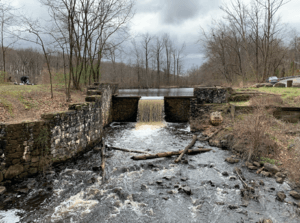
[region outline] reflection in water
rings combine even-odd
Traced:
[[[173,88],[169,89],[119,89],[119,96],[123,97],[128,96],[193,96],[194,90],[194,88]]]

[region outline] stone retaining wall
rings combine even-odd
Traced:
[[[164,98],[164,105],[165,117],[165,121],[170,122],[188,122],[190,117],[190,101],[192,97],[169,97],[169,96]]]
[[[138,104],[141,97],[113,97],[112,102],[112,120],[115,122],[135,122],[137,121],[138,109]]]
[[[74,157],[82,152],[90,149],[101,142],[103,128],[112,121],[111,111],[112,103],[112,97],[117,91],[117,85],[113,84],[96,84],[93,90],[98,92],[95,94],[87,97],[85,103],[71,104],[68,111],[53,113],[43,114],[41,121],[13,124],[0,124],[0,155],[4,154],[4,158],[0,158],[2,164],[0,168],[0,182],[4,180],[21,179],[25,177],[33,175],[43,170],[52,163],[61,162]]]

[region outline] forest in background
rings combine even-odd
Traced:
[[[222,19],[213,21],[209,30],[202,30],[198,43],[202,48],[206,60],[201,66],[185,67],[184,60],[185,56],[185,43],[179,44],[174,42],[168,34],[157,36],[146,33],[133,37],[129,35],[127,24],[134,15],[134,1],[130,0],[117,1],[99,0],[39,0],[48,10],[52,21],[46,24],[23,16],[16,16],[18,10],[1,2],[0,9],[1,40],[0,59],[0,82],[13,81],[20,82],[20,76],[28,76],[33,84],[62,84],[66,86],[66,95],[70,88],[79,89],[96,81],[118,82],[121,88],[152,88],[172,86],[182,87],[199,85],[206,86],[222,85],[231,86],[243,86],[258,82],[264,82],[267,77],[275,75],[279,77],[299,75],[300,59],[300,38],[297,32],[289,29],[287,25],[280,22],[278,12],[281,7],[289,2],[282,0],[252,0],[250,4],[246,4],[241,0],[234,0],[220,6],[225,15]],[[15,47],[18,41],[25,41],[37,44],[35,48],[23,48]],[[22,29],[12,30],[16,23],[21,24]]]

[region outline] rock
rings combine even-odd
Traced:
[[[164,200],[168,200],[170,198],[168,197],[163,197]]]
[[[239,161],[239,159],[235,159],[231,157],[229,157],[225,159],[225,161],[231,164],[238,163]]]
[[[18,189],[17,191],[23,194],[28,194],[29,190],[29,188],[20,188],[22,189]]]
[[[4,181],[3,180],[3,174],[0,170],[0,182]]]
[[[234,181],[238,179],[234,176],[232,176],[228,179],[232,181]]]
[[[284,178],[277,177],[276,180],[276,182],[282,184],[284,182]]]
[[[233,210],[234,209],[238,209],[238,206],[234,205],[228,205],[228,208]]]
[[[259,183],[261,186],[264,186],[265,184],[261,179]]]
[[[264,171],[263,170],[260,174],[266,177],[271,177],[273,175],[271,173]]]
[[[153,168],[152,170],[157,172],[161,170],[158,168]]]
[[[264,164],[264,169],[274,174],[275,174],[281,170],[275,165],[267,163]]]
[[[260,169],[258,167],[254,166],[248,166],[248,169],[253,170],[255,170]]]
[[[2,186],[0,186],[0,195],[4,194],[6,191],[6,187]]]
[[[290,196],[291,196],[295,199],[300,200],[300,194],[298,192],[294,191],[290,191]]]
[[[166,192],[169,194],[176,194],[178,192],[175,190],[171,190]]]
[[[17,165],[10,166],[6,172],[5,174],[5,178],[8,179],[12,179],[20,174],[24,171],[24,167],[21,165],[19,164],[15,164]]]
[[[181,178],[181,181],[187,181],[187,178]]]
[[[210,121],[212,125],[217,126],[223,123],[223,118],[221,114],[221,112],[212,112],[210,115]]]
[[[287,175],[284,173],[279,172],[275,174],[275,177],[278,178],[286,178]]]
[[[286,85],[286,84],[279,82],[275,84],[274,87],[285,87]]]
[[[160,185],[161,184],[164,182],[162,180],[159,180],[155,182]]]
[[[249,203],[249,201],[245,200],[244,199],[241,205],[243,207],[248,207]]]
[[[38,171],[38,169],[36,168],[30,168],[28,172],[30,173],[28,174],[32,174],[32,175],[37,173]]]
[[[183,187],[182,186],[182,190],[188,195],[191,195],[191,188],[187,186]]]
[[[170,180],[173,178],[170,176],[166,176],[164,177],[163,178],[163,179]]]
[[[277,200],[283,202],[286,197],[285,193],[281,191],[282,192],[277,192],[276,197]]]
[[[227,177],[228,176],[229,176],[228,172],[224,171],[222,174],[222,175]]]
[[[148,189],[148,186],[144,184],[142,184],[141,187],[142,190],[144,190]]]
[[[257,167],[260,167],[262,165],[258,162],[253,162],[253,165]]]
[[[262,223],[272,223],[274,222],[270,219],[264,219]]]
[[[98,167],[96,166],[91,168],[93,169],[91,170],[96,171],[100,171],[101,170],[101,166]]]

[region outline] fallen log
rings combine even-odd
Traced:
[[[122,148],[114,147],[107,147],[107,148],[115,150],[117,150],[130,153],[138,153],[145,154],[149,154],[149,152],[143,151],[130,150]]]
[[[197,136],[195,135],[193,135],[193,139],[191,143],[186,147],[175,161],[175,163],[178,163],[181,159],[182,157],[188,150],[189,149],[194,146],[195,143],[197,139]]]
[[[169,157],[177,155],[179,155],[185,150],[183,150],[179,151],[163,152],[162,153],[152,154],[147,155],[135,156],[131,157],[131,159],[136,160],[141,160],[154,159],[158,158]],[[190,155],[206,152],[208,152],[212,150],[213,149],[208,149],[200,148],[198,149],[189,150],[186,152]]]

